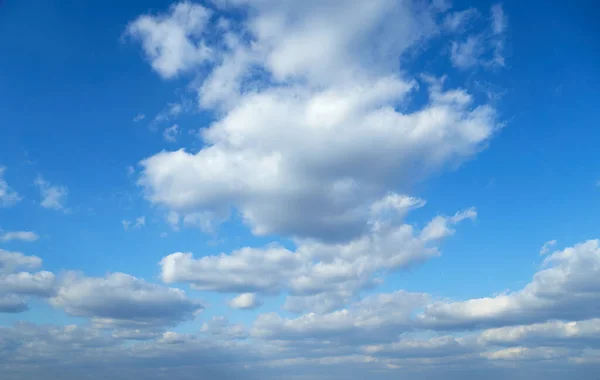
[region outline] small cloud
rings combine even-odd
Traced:
[[[160,235],[161,238],[166,238],[168,235],[168,233],[166,232],[162,232]]]
[[[144,227],[146,223],[145,216],[141,216],[137,218],[136,218],[135,222],[133,222],[126,220],[122,220],[123,227],[125,231],[137,229]]]
[[[146,115],[142,113],[137,114],[133,119],[133,122],[138,122],[144,120],[146,117]]]
[[[551,248],[553,247],[557,244],[557,240],[551,240],[544,243],[544,244],[540,250],[540,255],[544,255],[550,252]]]
[[[169,142],[175,142],[180,132],[180,127],[176,124],[174,124],[174,125],[164,130],[163,135],[164,139]]]
[[[245,310],[254,309],[260,306],[261,302],[257,298],[255,293],[243,293],[229,301],[228,304],[231,308]]]
[[[67,196],[68,196],[68,191],[65,186],[61,186],[51,185],[48,181],[44,180],[42,176],[38,176],[33,183],[39,188],[42,199],[40,205],[44,208],[58,210],[64,210]]]
[[[5,242],[16,240],[28,242],[36,241],[40,237],[36,233],[29,231],[8,231],[6,232],[0,231],[0,241]]]
[[[127,175],[130,176],[134,175],[135,174],[135,170],[133,166],[132,167],[131,165],[126,167]]]
[[[14,205],[19,202],[22,198],[17,192],[12,189],[4,179],[4,173],[6,168],[0,165],[0,207],[10,207]]]
[[[180,217],[178,213],[173,211],[172,211],[167,214],[166,219],[167,222],[175,232],[179,230]]]

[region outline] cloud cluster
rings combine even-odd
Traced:
[[[376,215],[369,233],[346,243],[324,243],[316,241],[299,241],[294,251],[275,245],[264,248],[245,248],[229,253],[195,259],[191,253],[174,253],[161,260],[161,278],[167,283],[188,282],[198,289],[225,292],[276,294],[284,290],[290,294],[284,306],[289,311],[298,312],[309,310],[324,312],[339,308],[359,294],[362,290],[379,282],[382,274],[404,268],[439,254],[437,246],[440,240],[452,234],[454,225],[467,218],[474,218],[477,214],[471,209],[458,213],[451,217],[437,216],[420,231],[416,231],[412,225],[392,222],[398,214],[402,215],[410,209],[425,204],[421,200],[390,194],[371,208]],[[255,304],[238,298],[234,304]],[[388,219],[382,219],[384,214]]]
[[[33,296],[46,297],[52,294],[55,282],[55,276],[52,272],[42,271],[33,273],[28,271],[40,269],[42,261],[39,257],[33,256],[27,256],[19,252],[12,252],[0,249],[0,313],[17,313],[22,312],[28,309],[27,298]]]
[[[467,90],[459,88],[445,89],[442,80],[427,76],[414,78],[397,71],[397,62],[411,49],[441,32],[436,20],[445,7],[434,4],[386,1],[342,3],[257,1],[228,1],[219,4],[226,11],[246,10],[248,18],[241,23],[221,18],[207,20],[205,11],[194,13],[199,19],[181,18],[178,7],[191,8],[189,2],[173,7],[168,15],[143,16],[131,24],[148,23],[151,33],[140,36],[143,47],[154,42],[166,19],[184,31],[190,24],[212,30],[215,57],[198,86],[199,101],[202,106],[215,111],[218,119],[200,132],[205,147],[195,154],[186,151],[162,152],[143,160],[139,183],[152,203],[165,206],[182,216],[202,212],[222,221],[235,208],[256,235],[274,234],[339,242],[351,240],[368,232],[371,206],[391,192],[408,192],[412,185],[434,172],[460,164],[483,148],[497,128],[495,112],[489,105],[476,103]],[[428,90],[428,101],[417,107],[407,107],[421,84]],[[177,61],[178,70],[199,64],[183,55],[168,54]],[[155,69],[164,76],[163,56],[146,52]],[[195,39],[179,32],[177,46],[193,46]]]

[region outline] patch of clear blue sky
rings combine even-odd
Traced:
[[[185,131],[176,145],[164,142],[160,131],[175,121],[161,124],[158,132],[151,132],[147,125],[167,104],[193,98],[186,88],[189,78],[166,81],[150,70],[138,47],[120,39],[127,23],[148,10],[166,10],[170,1],[112,1],[4,0],[0,9],[0,163],[8,168],[5,179],[26,198],[16,208],[0,209],[0,227],[9,230],[34,230],[42,236],[38,242],[6,244],[2,247],[43,257],[45,270],[80,270],[91,276],[120,271],[158,282],[158,262],[163,256],[178,251],[191,251],[198,255],[217,253],[246,245],[263,245],[277,237],[255,238],[241,225],[231,222],[220,228],[218,245],[209,244],[213,238],[190,228],[172,233],[164,221],[163,212],[147,205],[125,168],[161,150],[183,147],[198,149],[200,142],[186,132],[209,125],[211,116],[199,113],[184,115],[176,121]],[[465,222],[457,227],[457,233],[442,246],[443,255],[410,272],[393,275],[376,291],[403,288],[457,298],[484,296],[526,284],[539,264],[538,250],[546,240],[557,239],[561,247],[598,236],[598,215],[600,191],[595,182],[600,178],[598,98],[600,56],[595,1],[503,1],[509,24],[506,49],[507,69],[492,71],[461,72],[450,67],[447,55],[423,55],[408,66],[411,75],[423,71],[449,74],[448,83],[468,83],[470,91],[477,91],[477,81],[490,83],[503,96],[495,102],[506,125],[484,151],[455,171],[444,173],[419,185],[412,193],[429,201],[426,207],[413,213],[408,220],[420,226],[437,214],[448,214],[475,205],[480,215],[475,223]],[[40,208],[33,178],[41,173],[49,182],[68,186],[70,214]],[[239,315],[227,309],[221,296],[200,293],[212,306],[207,315],[228,314],[232,320],[244,320],[256,312]],[[56,323],[57,313],[38,307],[26,314],[27,319]],[[120,220],[131,220],[146,214],[147,228],[124,233]],[[493,3],[481,1],[475,5],[485,14]],[[146,119],[135,124],[132,120],[137,113],[145,113]],[[455,1],[457,10],[466,7],[469,2]],[[268,309],[280,302],[281,297],[269,301]],[[162,232],[170,232],[166,238],[159,237]],[[0,322],[10,321],[4,315]]]

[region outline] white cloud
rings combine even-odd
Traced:
[[[493,132],[493,111],[486,106],[467,111],[470,97],[462,91],[443,92],[437,87],[432,89],[431,97],[433,102],[431,108],[411,115],[398,114],[385,107],[358,115],[365,102],[377,101],[376,97],[388,95],[374,93],[383,87],[399,85],[396,79],[388,79],[371,88],[358,88],[350,92],[342,90],[314,95],[298,103],[302,96],[279,91],[247,97],[244,104],[204,132],[205,139],[214,143],[195,155],[184,151],[162,152],[141,162],[144,169],[139,183],[144,186],[148,199],[153,203],[165,205],[182,214],[208,210],[221,214],[231,206],[237,206],[255,234],[277,233],[301,237],[315,237],[331,240],[345,240],[363,232],[371,203],[388,193],[392,183],[408,186],[418,175],[453,161],[458,161],[476,152]],[[325,120],[332,125],[325,128],[317,126]],[[439,134],[427,133],[433,129],[440,130]],[[380,126],[375,129],[370,126],[374,123]],[[328,106],[333,100],[335,108]]]
[[[188,282],[198,289],[225,292],[230,292],[275,294],[284,290],[290,294],[285,305],[286,309],[296,312],[305,310],[328,311],[342,306],[365,288],[375,284],[380,280],[377,275],[404,268],[439,255],[438,249],[432,243],[452,234],[451,226],[466,218],[473,218],[476,212],[471,209],[458,213],[452,217],[437,217],[421,231],[415,231],[411,225],[401,223],[392,217],[390,209],[403,216],[406,210],[424,204],[418,200],[406,197],[402,202],[398,196],[393,196],[395,201],[383,208],[386,201],[377,201],[372,209],[384,215],[384,219],[372,219],[371,231],[347,243],[323,243],[309,240],[299,241],[294,251],[275,245],[264,248],[242,248],[227,255],[223,254],[195,259],[191,253],[174,253],[161,260],[161,276],[164,282]]]
[[[68,195],[68,191],[65,186],[61,186],[51,185],[48,181],[44,180],[40,175],[35,179],[34,184],[38,186],[42,200],[40,204],[42,207],[50,209],[61,210],[65,208],[66,199]]]
[[[324,314],[309,313],[294,319],[285,319],[274,313],[263,314],[258,317],[251,328],[251,335],[257,338],[280,340],[291,340],[316,339],[339,342],[361,343],[391,341],[396,340],[401,333],[412,327],[411,316],[416,309],[425,305],[429,299],[428,295],[420,293],[410,293],[403,291],[398,291],[390,294],[378,294],[369,296],[362,300],[353,304],[349,308]]]
[[[205,28],[210,16],[210,11],[200,5],[187,2],[182,2],[171,7],[169,13],[156,16],[143,15],[128,25],[126,33],[136,40],[140,41],[153,69],[166,78],[171,78],[194,67],[210,58],[211,52],[202,39]]]
[[[174,142],[178,139],[177,138],[180,133],[180,127],[176,124],[175,124],[170,127],[166,128],[163,133],[163,137],[166,141],[170,142]]]
[[[53,293],[55,281],[55,276],[53,273],[46,271],[42,271],[33,274],[26,272],[14,273],[0,276],[0,291],[17,295],[33,295],[41,297],[48,297]]]
[[[136,115],[133,119],[134,122],[138,122],[144,120],[146,117],[146,115],[142,113],[140,113]]]
[[[165,206],[183,217],[198,212],[225,215],[234,207],[257,235],[277,234],[301,238],[316,238],[332,241],[347,241],[366,232],[369,207],[390,192],[404,191],[433,172],[456,166],[483,149],[497,127],[494,110],[489,106],[476,103],[465,89],[444,89],[440,82],[427,79],[429,102],[410,113],[404,110],[419,82],[398,70],[398,61],[405,52],[438,33],[441,27],[436,21],[443,7],[418,5],[411,2],[352,2],[352,6],[314,1],[300,3],[266,1],[227,1],[222,6],[232,11],[249,6],[248,19],[240,24],[222,19],[213,29],[215,59],[194,84],[198,88],[201,106],[217,111],[218,119],[200,133],[206,146],[194,155],[183,150],[159,153],[141,162],[143,169],[139,182],[151,203]],[[153,23],[163,22],[165,15],[143,16]],[[171,19],[181,28],[185,29],[186,22]]]
[[[35,233],[31,231],[4,231],[0,230],[0,241],[5,242],[16,240],[30,242],[38,240],[39,236]]]
[[[419,320],[426,325],[442,328],[473,328],[485,326],[501,326],[540,322],[544,322],[553,319],[578,320],[596,317],[598,311],[596,305],[600,300],[600,249],[598,240],[591,240],[565,249],[557,251],[546,257],[543,262],[543,268],[535,274],[532,281],[520,291],[496,296],[459,302],[439,302],[428,305]]]
[[[0,273],[3,274],[12,273],[19,270],[32,270],[37,269],[42,266],[42,261],[39,257],[33,256],[27,256],[19,252],[12,252],[0,249]]]
[[[104,277],[85,277],[69,271],[61,280],[55,295],[50,301],[54,306],[63,308],[68,314],[83,317],[90,317],[93,323],[99,326],[114,327],[153,327],[173,324],[191,318],[194,311],[201,309],[203,305],[189,299],[182,290],[156,285],[123,273],[115,273],[109,274]]]
[[[24,270],[33,270],[37,269],[42,265],[42,261],[39,257],[33,256],[27,256],[17,252],[11,252],[0,249],[0,312],[18,313],[28,309],[27,301],[27,297],[34,296],[45,298],[53,295],[55,284],[55,277],[53,273],[45,271],[41,271],[36,273],[24,272]]]
[[[6,167],[0,165],[0,207],[9,207],[14,205],[22,199],[20,195],[10,187],[4,178],[4,172],[6,171]]]
[[[480,334],[479,340],[486,344],[490,344],[502,346],[526,346],[530,347],[547,346],[580,347],[584,347],[591,344],[595,345],[600,343],[600,319],[590,319],[588,320],[570,322],[558,321],[553,321],[529,325],[512,326],[486,330]]]
[[[260,306],[261,304],[257,297],[255,293],[242,293],[229,301],[228,304],[231,307],[235,309],[254,309]]]

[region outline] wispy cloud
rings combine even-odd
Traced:
[[[67,200],[68,190],[66,186],[58,185],[53,185],[49,182],[45,180],[42,176],[38,176],[34,181],[34,184],[38,187],[42,199],[40,205],[44,208],[58,210],[65,210],[65,204]]]
[[[142,228],[146,225],[146,220],[145,216],[141,216],[137,218],[136,217],[135,221],[122,220],[122,224],[125,231]]]
[[[9,207],[14,205],[19,202],[22,198],[17,192],[10,187],[4,178],[4,174],[6,170],[6,167],[0,165],[0,207]]]
[[[163,133],[163,137],[166,141],[170,142],[174,142],[178,139],[177,138],[180,133],[180,127],[176,124],[175,124],[170,127],[166,128]]]
[[[38,240],[39,236],[35,233],[31,231],[0,231],[0,241],[7,242],[17,240],[21,241],[30,242]]]

